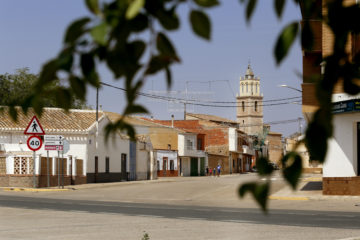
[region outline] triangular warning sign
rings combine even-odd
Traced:
[[[24,134],[31,135],[45,135],[45,133],[39,121],[36,116],[32,116],[34,117],[32,118],[24,132]]]

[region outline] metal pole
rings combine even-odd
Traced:
[[[35,172],[36,168],[36,163],[35,156],[36,158],[35,151],[33,151],[33,187],[36,188],[36,176]]]
[[[63,150],[62,152],[62,157],[61,161],[62,167],[62,188],[64,188],[64,163],[63,159],[64,161]]]
[[[47,187],[50,187],[50,181],[49,166],[49,151],[47,151]]]
[[[58,149],[58,168],[57,166],[58,170],[58,188],[60,188],[60,153]]]

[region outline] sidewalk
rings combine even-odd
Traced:
[[[299,184],[298,189],[294,191],[289,185],[288,185],[277,192],[268,197],[272,200],[296,200],[300,201],[315,200],[341,200],[345,201],[350,200],[360,200],[360,196],[328,195],[322,195],[322,177],[309,177],[301,180]]]
[[[67,191],[74,190],[89,189],[102,188],[118,186],[125,186],[137,184],[149,184],[153,183],[170,182],[174,182],[175,180],[171,178],[159,178],[161,179],[153,180],[129,181],[119,182],[95,183],[90,183],[78,185],[67,185],[63,187],[65,188],[58,188],[58,186],[46,188],[35,188],[13,187],[0,187],[0,190],[7,191],[11,191],[22,192],[20,191],[29,192],[52,192]]]

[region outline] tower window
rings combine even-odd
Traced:
[[[255,101],[254,109],[256,113],[257,111],[257,101]]]
[[[242,107],[243,113],[245,110],[245,108],[244,101],[242,101]]]
[[[248,84],[246,82],[246,92],[248,92]]]

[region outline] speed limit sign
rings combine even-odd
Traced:
[[[27,145],[29,149],[33,150],[31,151],[36,151],[40,149],[42,145],[42,141],[40,137],[38,136],[30,136],[27,141]]]

